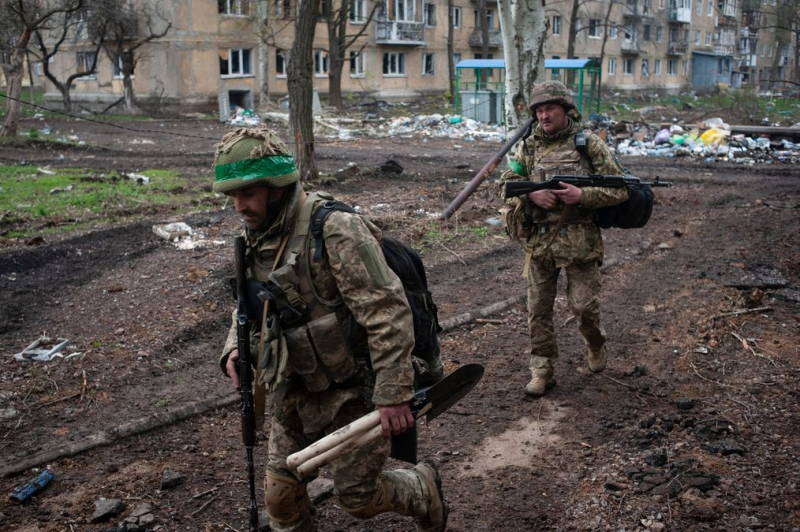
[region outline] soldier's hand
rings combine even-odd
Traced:
[[[414,425],[414,418],[410,410],[408,403],[404,403],[399,405],[379,406],[378,410],[380,414],[383,438],[388,439],[392,434],[399,435]]]
[[[538,206],[547,210],[555,208],[557,205],[559,200],[554,191],[547,189],[536,191],[528,194],[528,199]]]
[[[566,183],[562,182],[558,184],[563,188],[560,190],[552,190],[553,193],[559,200],[567,205],[574,205],[580,203],[582,196],[582,191],[579,187]]]
[[[238,391],[240,387],[239,375],[237,369],[238,353],[238,349],[234,349],[229,355],[226,364],[226,371],[228,375],[231,379],[234,386]]]

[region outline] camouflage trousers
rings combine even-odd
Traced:
[[[539,261],[531,260],[527,281],[528,285],[528,299],[527,304],[531,351],[530,366],[533,377],[553,378],[553,363],[558,356],[558,349],[554,329],[553,315],[559,274],[561,269],[546,261]],[[595,262],[589,262],[565,266],[567,281],[567,300],[570,309],[578,320],[579,329],[591,352],[599,352],[606,342],[605,332],[600,324],[600,296],[601,286],[599,268]]]
[[[359,509],[369,505],[382,485],[389,484],[391,496],[391,508],[382,511],[392,511],[401,515],[415,517],[425,517],[432,497],[418,473],[412,469],[383,471],[384,464],[390,453],[391,441],[380,438],[375,442],[343,456],[329,464],[327,468],[333,479],[335,495],[344,509]],[[349,401],[340,409],[332,423],[319,434],[309,435],[303,433],[299,417],[283,414],[281,423],[273,422],[270,430],[268,472],[286,477],[296,477],[286,464],[287,457],[313,443],[326,435],[370,412],[360,399]],[[313,505],[301,512],[293,522],[280,522],[270,519],[271,530],[278,532],[312,532],[317,530],[316,518],[317,512]],[[314,477],[300,479],[301,483],[306,484],[315,478]]]

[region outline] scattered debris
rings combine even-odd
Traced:
[[[22,362],[36,361],[39,362],[47,362],[57,358],[65,358],[61,352],[69,345],[69,340],[62,338],[56,339],[57,345],[52,345],[52,339],[43,336],[39,338],[22,351],[14,355],[15,360]],[[79,353],[72,353],[66,356],[67,359],[81,354]]]
[[[397,162],[393,160],[388,160],[382,164],[379,168],[382,173],[387,174],[402,174],[403,170],[403,166]]]
[[[182,484],[184,480],[181,474],[177,472],[167,469],[163,471],[162,477],[160,483],[160,490],[163,490],[175,487]]]
[[[147,176],[140,174],[132,173],[124,174],[127,178],[135,182],[140,185],[144,185],[149,184],[150,178]]]
[[[163,225],[155,225],[151,228],[155,234],[164,239],[174,242],[178,242],[183,237],[188,237],[192,235],[192,230],[190,226],[183,222],[175,222]]]
[[[91,518],[91,522],[93,523],[106,521],[116,516],[124,510],[126,506],[124,502],[114,499],[101,498],[95,502],[95,511]]]
[[[10,498],[20,503],[24,502],[46,487],[54,477],[54,473],[48,469],[44,469],[37,477],[14,489],[10,495]]]
[[[261,119],[254,113],[252,109],[247,108],[237,107],[235,111],[228,122],[229,125],[244,126],[250,127],[261,125]]]
[[[133,510],[129,516],[119,523],[116,532],[143,532],[147,530],[156,530],[155,525],[156,519],[152,512],[152,506],[147,503],[142,503]]]

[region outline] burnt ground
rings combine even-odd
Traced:
[[[522,391],[529,377],[525,309],[522,302],[442,334],[443,356],[449,368],[477,361],[487,373],[476,389],[453,409],[420,429],[420,457],[438,459],[451,509],[450,530],[797,530],[800,525],[798,421],[800,297],[800,170],[787,165],[741,166],[685,160],[632,158],[623,161],[637,176],[670,179],[676,186],[658,191],[654,216],[643,230],[606,230],[603,309],[609,341],[609,368],[599,375],[588,373],[583,344],[561,290],[555,307],[561,357],[556,366],[558,385],[541,400],[528,399]],[[147,503],[152,521],[141,529],[207,531],[246,530],[247,485],[236,398],[216,364],[233,303],[224,285],[232,270],[232,245],[180,250],[151,233],[152,224],[182,219],[208,238],[230,242],[239,228],[230,207],[186,216],[156,211],[132,212],[128,222],[63,237],[50,237],[35,247],[5,238],[0,256],[0,438],[0,492],[6,494],[46,464],[56,473],[52,483],[23,506],[0,497],[0,529],[19,531],[110,531]],[[352,161],[364,171],[392,158],[404,167],[403,173],[327,183],[324,188],[360,207],[389,232],[421,248],[442,321],[523,295],[522,251],[487,222],[500,206],[486,182],[450,222],[439,222],[425,213],[440,212],[499,145],[458,139],[364,139],[345,141],[320,138],[317,145],[320,170],[331,175]],[[177,169],[199,189],[209,185],[212,141],[127,132],[82,121],[50,125],[80,136],[90,147],[1,146],[0,161],[134,171],[160,167]],[[413,531],[412,521],[388,515],[361,523],[345,514],[323,490],[319,494],[320,530]],[[78,356],[46,363],[14,361],[13,356],[42,334],[69,339]],[[219,138],[224,128],[212,122],[171,121],[133,126]],[[90,523],[99,498],[122,500],[126,509],[105,523]],[[138,421],[170,418],[183,419],[143,433],[129,434]],[[177,487],[159,489],[165,469],[182,475]],[[89,440],[107,444],[82,452],[47,454],[76,448]],[[262,476],[267,449],[256,448],[257,476]],[[210,404],[217,406],[195,415],[187,414]],[[132,143],[146,137],[155,144]]]

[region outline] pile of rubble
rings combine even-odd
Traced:
[[[637,124],[629,131],[631,124],[615,123],[605,120],[594,122],[604,135],[615,139],[616,149],[620,155],[629,156],[674,157],[690,157],[710,162],[719,160],[742,164],[800,163],[800,143],[793,142],[786,138],[770,138],[765,134],[761,135],[733,134],[730,125],[719,118],[712,118],[692,127],[686,127],[675,124],[665,127],[655,127],[645,124]]]

